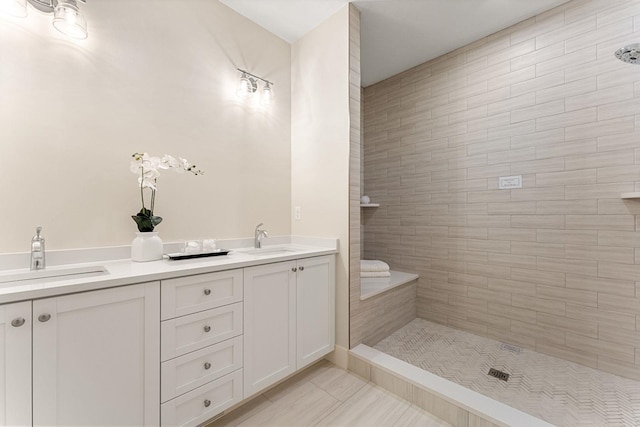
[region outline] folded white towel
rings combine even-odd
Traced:
[[[365,272],[376,272],[380,271],[384,272],[388,272],[390,269],[388,264],[382,261],[378,260],[361,260],[361,271]]]
[[[384,271],[371,272],[361,271],[360,276],[361,274],[361,278],[387,278],[391,276],[390,272],[388,271],[384,272]]]

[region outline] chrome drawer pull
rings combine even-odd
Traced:
[[[297,272],[297,268],[295,267],[293,267],[292,270],[293,272]]]
[[[208,333],[209,331],[210,333],[211,327],[209,325],[205,325],[207,326],[204,326],[204,332]]]
[[[205,407],[209,407],[211,405],[211,401],[209,399],[205,399],[204,401],[204,405]]]
[[[205,370],[207,370],[211,368],[211,364],[209,362],[205,362],[204,367]]]
[[[301,271],[305,270],[304,269],[304,266],[300,266],[299,269]]]
[[[19,327],[25,324],[26,320],[23,318],[19,317],[19,318],[14,319],[11,321],[11,325],[14,327]]]
[[[38,320],[41,322],[48,322],[46,321],[50,320],[51,316],[50,314],[40,314],[42,315],[38,316]]]
[[[204,290],[204,294],[208,296],[211,294],[211,289],[207,289],[209,288],[205,289]]]

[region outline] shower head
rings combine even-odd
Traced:
[[[636,44],[632,44],[619,49],[615,52],[615,56],[620,60],[627,63],[634,64],[640,64],[640,43]]]

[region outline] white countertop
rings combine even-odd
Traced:
[[[129,259],[94,261],[86,263],[67,264],[47,267],[46,271],[51,271],[89,266],[103,266],[110,273],[99,276],[78,278],[41,283],[20,284],[20,282],[0,284],[0,304],[60,295],[165,279],[246,267],[310,257],[334,254],[338,252],[337,239],[324,239],[302,238],[298,239],[294,237],[287,244],[265,245],[264,248],[284,247],[294,249],[295,252],[272,254],[249,255],[241,252],[242,249],[233,249],[228,255],[181,260],[170,260],[165,257],[163,260],[147,262],[134,262]],[[0,271],[0,277],[30,271],[27,269]]]

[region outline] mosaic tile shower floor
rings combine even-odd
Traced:
[[[534,351],[506,345],[496,341],[421,319],[416,319],[374,346],[378,350],[537,417],[560,427],[591,426],[595,427],[614,426],[635,427],[640,426],[640,383],[557,358],[538,353]],[[491,367],[506,372],[510,375],[507,382],[486,375]]]

